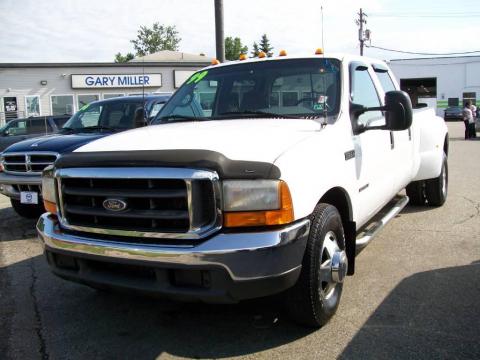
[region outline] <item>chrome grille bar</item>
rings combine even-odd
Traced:
[[[221,190],[217,173],[212,171],[178,168],[86,168],[58,169],[55,174],[59,196],[59,215],[61,224],[65,229],[111,235],[173,239],[199,239],[208,236],[219,229],[222,223],[221,212]],[[111,199],[120,201],[126,204],[125,208],[117,212],[105,208],[104,202]]]

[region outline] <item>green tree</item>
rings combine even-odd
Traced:
[[[234,37],[226,37],[225,40],[225,56],[226,60],[238,60],[241,53],[242,54],[246,54],[248,51],[248,47],[242,44],[241,39],[237,37],[233,38]]]
[[[264,52],[268,57],[271,57],[273,54],[272,50],[274,49],[273,46],[271,46],[270,42],[266,34],[263,34],[260,41],[259,46],[259,50]]]
[[[167,26],[161,25],[157,22],[153,24],[152,28],[145,26],[141,26],[137,34],[137,38],[130,41],[133,45],[137,56],[143,56],[163,50],[170,50],[174,51],[178,50],[178,45],[181,40],[176,29],[176,26]]]
[[[134,58],[134,54],[129,52],[125,55],[122,55],[120,52],[115,55],[115,63],[125,63],[133,59]]]
[[[260,51],[259,48],[258,44],[255,42],[254,42],[252,47],[253,47],[252,51],[251,52],[252,57],[257,57]]]

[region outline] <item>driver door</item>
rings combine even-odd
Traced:
[[[360,225],[369,219],[391,198],[393,189],[393,176],[391,170],[391,143],[390,130],[370,130],[362,132],[358,132],[359,125],[380,126],[385,124],[384,114],[380,111],[370,111],[360,115],[358,119],[351,115],[356,166],[356,176],[358,191],[359,205],[358,221]],[[377,107],[382,106],[379,95],[372,79],[371,66],[355,62],[350,65],[350,94],[352,103],[362,105],[366,107]]]
[[[15,120],[11,121],[7,127],[6,127],[1,135],[0,140],[0,152],[7,148],[9,146],[22,140],[27,139],[28,135],[27,130],[28,132],[28,124],[29,120],[25,119]]]

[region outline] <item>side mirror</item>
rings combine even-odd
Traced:
[[[385,111],[385,116],[386,124],[382,126],[366,126],[362,124],[357,125],[354,129],[354,132],[358,134],[368,130],[384,130],[399,131],[408,129],[412,123],[412,105],[408,94],[402,91],[390,91],[385,94],[385,106],[381,107],[365,107],[361,105],[353,103],[350,104],[350,114],[353,119],[357,119],[362,114],[369,111]]]
[[[400,91],[390,91],[385,94],[385,96],[386,126],[387,130],[397,131],[406,130],[411,126],[412,122],[412,106],[411,101],[407,93]]]

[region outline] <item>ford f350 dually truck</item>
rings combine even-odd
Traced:
[[[364,57],[315,55],[310,57],[289,58],[285,56],[232,62],[208,67],[190,77],[163,108],[155,120],[160,125],[129,131],[94,141],[60,158],[43,173],[43,196],[48,212],[39,219],[37,227],[49,265],[57,276],[98,288],[134,290],[186,301],[229,302],[278,294],[284,299],[288,313],[299,323],[318,327],[326,323],[338,308],[345,276],[354,274],[355,254],[410,201],[417,205],[441,206],[447,197],[447,175],[448,135],[445,123],[428,108],[413,110],[408,96],[399,90],[393,75],[385,63]]]

